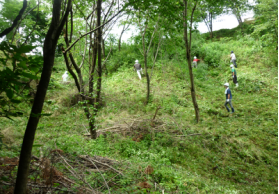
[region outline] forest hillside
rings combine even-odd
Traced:
[[[163,56],[155,64],[151,77],[151,95],[149,104],[145,105],[146,81],[144,73],[141,81],[133,69],[134,59],[142,60],[133,49],[133,45],[124,44],[121,52],[111,57],[107,66],[108,73],[103,78],[103,93],[102,106],[96,118],[98,139],[94,140],[90,139],[87,120],[83,112],[83,104],[79,97],[72,78],[66,83],[62,83],[61,77],[65,70],[62,56],[56,58],[54,69],[44,106],[43,112],[51,115],[41,117],[36,134],[35,144],[33,148],[33,163],[31,167],[30,184],[39,184],[45,180],[43,169],[35,165],[41,158],[48,158],[55,169],[61,173],[60,178],[52,177],[53,185],[61,191],[79,192],[90,189],[90,184],[96,191],[116,193],[163,193],[200,193],[277,193],[277,165],[278,161],[277,138],[278,106],[277,95],[278,70],[271,57],[262,48],[261,42],[248,35],[229,38],[225,37],[212,41],[207,41],[195,34],[194,51],[201,60],[193,70],[201,121],[196,123],[189,87],[189,77],[187,65],[184,60],[182,51],[170,56]],[[6,183],[13,180],[16,168],[11,168],[12,163],[18,161],[13,158],[18,156],[27,120],[28,111],[20,118],[0,119],[0,125],[3,143],[1,147],[1,179]],[[233,97],[234,114],[228,113],[224,107],[225,97],[223,83],[229,82]],[[231,76],[229,54],[232,49],[237,55],[237,71],[239,87],[234,86]],[[30,104],[24,103],[20,105],[23,110],[30,110]],[[90,158],[97,161],[95,165],[90,163]],[[0,186],[8,190],[9,184]],[[8,166],[12,171],[6,172]]]
[[[66,1],[54,0],[52,9],[46,1],[41,3],[23,1],[23,7],[15,0],[1,2],[0,17],[6,19],[0,22],[0,37],[5,36],[0,44],[0,194],[21,193],[99,193],[124,194],[128,193],[181,194],[187,193],[262,194],[278,194],[278,2],[271,0],[260,0],[252,7],[242,0],[230,1],[185,1],[149,0],[141,2],[132,0],[116,1]],[[212,31],[212,20],[216,15],[229,12],[234,14],[239,22],[239,27]],[[240,13],[253,8],[255,12],[255,21],[241,22]],[[205,21],[211,18],[211,29],[208,23],[208,33],[199,33],[196,24]],[[137,26],[133,36],[125,42],[121,41],[122,35],[131,25]],[[118,20],[122,29],[120,36],[110,34],[111,26]],[[234,108],[228,112],[225,105],[231,102]],[[236,57],[236,63],[231,58],[233,52]],[[198,60],[196,67],[192,61]],[[225,83],[230,87],[226,90]]]

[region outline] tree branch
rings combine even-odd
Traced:
[[[11,27],[7,28],[1,33],[0,34],[0,38],[6,35],[12,31],[17,25],[18,22],[21,18],[27,6],[27,0],[24,0],[23,2],[23,6],[19,13],[19,14],[15,19]]]
[[[89,34],[91,34],[91,33],[96,31],[100,28],[101,28],[108,23],[114,18],[118,15],[123,11],[123,9],[121,10],[115,15],[106,22],[103,24],[99,26],[93,30],[89,31],[88,33],[84,34],[77,39],[74,43],[67,48],[64,52],[68,52],[80,39]]]

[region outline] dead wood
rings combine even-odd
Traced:
[[[99,161],[95,159],[93,159],[93,158],[86,155],[80,155],[79,157],[85,160],[90,162],[91,163],[92,161],[98,164],[100,164],[109,168],[121,175],[124,176],[123,173],[117,170],[111,166],[105,163]],[[113,160],[105,159],[111,161]]]
[[[157,114],[159,109],[161,109],[161,106],[157,107],[155,114],[152,120],[155,120],[155,118]]]

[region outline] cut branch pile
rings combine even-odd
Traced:
[[[141,133],[145,134],[147,133],[154,132],[167,131],[166,123],[162,121],[153,119],[127,119],[122,122],[124,123],[117,123],[110,127],[102,129],[97,130],[97,134],[98,138],[101,135],[107,136],[107,134],[120,134],[124,136],[124,137],[129,136],[133,136],[136,134]],[[85,132],[84,136],[90,136],[90,134]]]
[[[75,156],[63,153],[63,151],[59,149],[54,149],[56,150],[48,151],[48,155],[39,157],[33,156],[30,167],[30,175],[28,181],[28,193],[51,193],[56,191],[60,192],[75,193],[92,193],[99,194],[106,190],[106,191],[110,191],[109,185],[114,185],[115,178],[123,175],[123,169],[116,169],[120,164],[120,162],[107,158],[98,156],[91,157],[87,155]],[[19,160],[17,157],[13,158],[4,157],[6,158],[0,158],[0,193],[8,194],[13,192],[15,183],[16,169]],[[106,180],[102,172],[110,173],[113,178]]]

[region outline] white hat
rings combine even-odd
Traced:
[[[230,66],[231,68],[235,66],[233,65],[232,63]]]
[[[223,85],[229,87],[229,83],[226,83]]]
[[[194,56],[194,59],[196,59],[196,56]]]
[[[138,63],[140,61],[137,60],[134,62]]]

